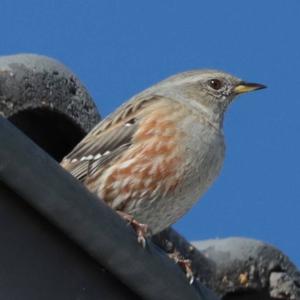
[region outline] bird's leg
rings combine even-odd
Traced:
[[[194,281],[194,273],[193,275],[191,260],[187,259],[184,258],[180,253],[180,252],[175,249],[174,250],[173,252],[168,254],[169,258],[175,261],[175,263],[179,265],[185,272],[186,276],[189,281],[189,282],[191,285]]]
[[[140,223],[136,220],[131,215],[121,211],[117,211],[118,214],[125,220],[130,224],[136,233],[138,238],[137,239],[138,241],[142,246],[144,249],[146,246],[146,236],[149,235],[150,231],[148,225],[146,224]]]

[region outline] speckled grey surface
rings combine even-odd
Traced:
[[[217,239],[193,243],[205,256],[215,264],[215,275],[219,291],[230,293],[228,292],[247,290],[268,291],[270,298],[279,299],[300,299],[300,274],[293,263],[280,251],[274,247],[263,242],[251,239],[241,238],[229,238],[225,239]]]
[[[53,59],[43,56],[28,54],[20,54],[18,55],[4,56],[0,57],[0,116],[6,117],[16,126],[20,129],[38,145],[49,154],[58,161],[71,151],[74,146],[99,122],[100,116],[94,103],[88,92],[76,76],[62,64]]]
[[[51,109],[66,114],[70,117],[87,133],[100,119],[99,114],[93,101],[85,88],[70,70],[56,60],[43,56],[31,54],[17,54],[19,55],[4,56],[0,57],[0,115],[8,117],[22,110],[37,108],[44,108]]]
[[[172,250],[175,248],[181,252],[185,257],[192,260],[192,266],[197,280],[203,283],[208,287],[215,291],[222,299],[260,299],[264,300],[271,299],[300,299],[300,273],[292,262],[281,251],[270,245],[263,242],[251,239],[235,237],[237,238],[215,239],[195,242],[191,244],[171,228],[163,232],[154,238],[155,242],[168,251]]]

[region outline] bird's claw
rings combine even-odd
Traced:
[[[140,223],[138,223],[135,219],[131,224],[135,230],[137,234],[138,238],[138,241],[142,246],[144,249],[146,246],[146,237],[149,232],[149,230],[148,225]]]
[[[136,220],[130,215],[126,213],[118,211],[118,214],[131,225],[135,232],[136,232],[137,236],[138,243],[144,248],[146,247],[146,236],[150,234],[150,232],[149,228],[147,224],[140,223]]]
[[[188,280],[190,285],[192,285],[194,281],[194,275],[192,269],[192,264],[190,259],[186,259],[182,257],[180,253],[176,250],[174,250],[174,252],[169,254],[168,256],[185,271],[185,274]]]

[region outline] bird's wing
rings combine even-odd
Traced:
[[[142,99],[136,98],[133,100],[124,104],[115,112],[96,125],[92,131],[62,160],[61,165],[79,180],[84,181],[87,177],[91,175],[108,164],[113,160],[122,154],[125,150],[129,148],[132,142],[132,138],[138,127],[141,116],[142,109],[155,101],[159,100],[160,96],[152,96]]]

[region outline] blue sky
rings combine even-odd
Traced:
[[[280,1],[209,1],[193,0],[187,1],[161,0],[143,1],[139,0],[123,1],[110,0],[52,1],[29,0],[25,1],[1,0],[0,6],[1,16],[0,21],[1,55],[29,52],[47,55],[58,59],[74,71],[86,86],[96,101],[103,117],[112,111],[127,98],[169,75],[186,70],[198,68],[215,68],[230,72],[246,80],[260,82],[268,85],[268,89],[240,97],[227,113],[224,126],[227,143],[226,161],[220,177],[202,199],[175,227],[190,240],[220,237],[243,236],[258,239],[271,243],[283,250],[300,267],[299,217],[300,207],[300,141],[299,137],[300,123],[299,113],[300,109],[300,34],[300,0]]]

